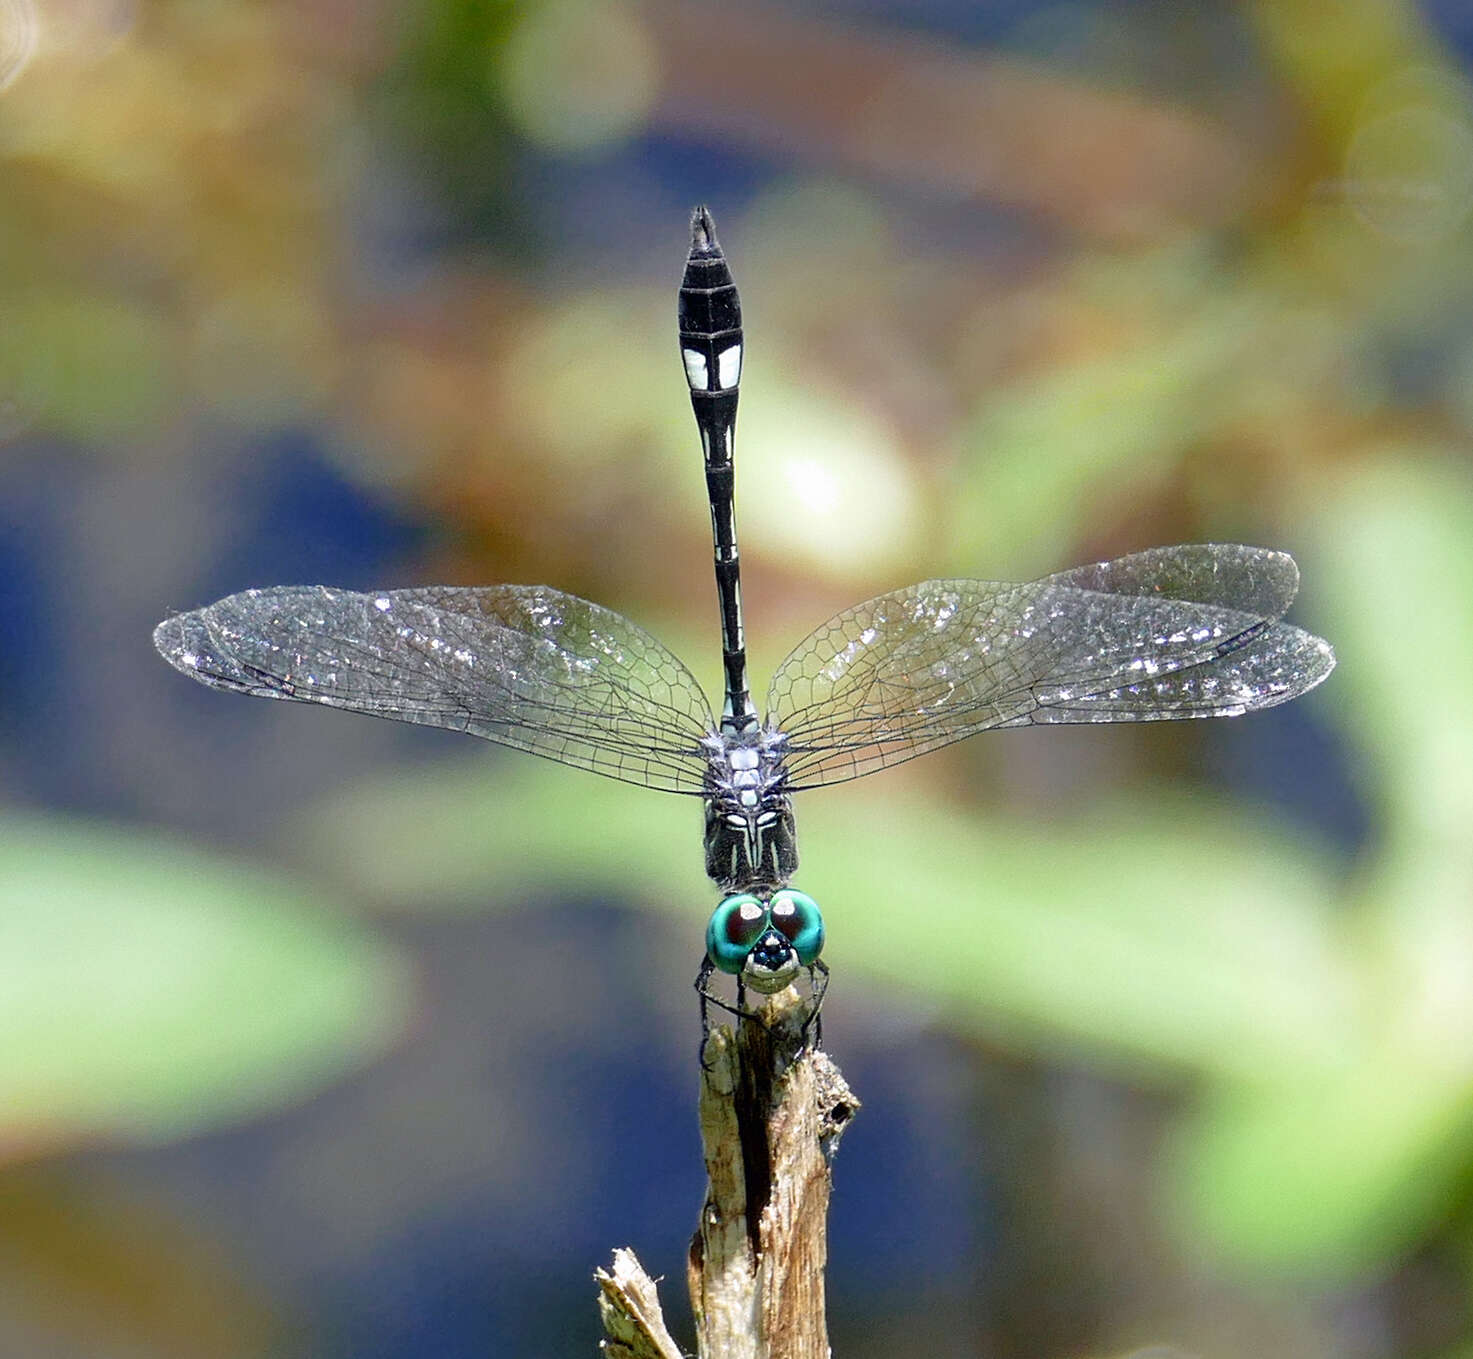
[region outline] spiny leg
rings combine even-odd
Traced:
[[[708,984],[715,970],[715,966],[708,956],[703,955],[694,987],[700,997],[701,1036],[700,1045],[700,1058],[702,1069],[711,1070],[705,1061],[704,1054],[711,1032],[709,1009],[712,1005],[730,1014],[738,1021],[754,1017],[744,1010],[744,990],[739,979],[737,1005],[733,1005],[711,991]]]
[[[813,1037],[813,1047],[822,1048],[822,1026],[821,1011],[823,1002],[830,981],[830,971],[825,963],[817,959],[808,967],[811,989],[809,1014],[805,1019],[802,1027],[806,1036],[811,1026]]]

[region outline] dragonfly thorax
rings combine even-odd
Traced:
[[[788,740],[781,732],[754,723],[741,731],[715,733],[705,742],[708,762],[704,788],[706,816],[705,842],[707,873],[726,892],[769,891],[784,886],[797,868],[798,859],[785,760]]]

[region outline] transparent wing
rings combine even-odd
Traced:
[[[708,701],[684,665],[652,636],[615,612],[548,587],[418,588],[367,594],[314,586],[248,590],[161,623],[153,636],[160,653],[175,667],[208,686],[265,697],[316,703],[403,721],[464,732],[626,781],[673,792],[700,793],[706,763],[700,739],[715,726]]]
[[[1335,664],[1327,642],[1279,621],[1297,591],[1298,569],[1288,554],[1237,545],[1193,545],[1162,548],[1049,576],[1027,584],[965,580],[927,581],[878,597],[834,617],[812,634],[780,666],[770,687],[768,721],[788,734],[791,752],[787,764],[794,787],[809,787],[851,779],[989,729],[1040,723],[1121,722],[1236,715],[1289,700],[1323,681]]]

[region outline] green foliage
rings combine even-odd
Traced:
[[[402,11],[405,32],[394,67],[374,89],[373,98],[386,135],[404,141],[410,159],[439,191],[458,228],[478,238],[505,242],[510,236],[520,252],[532,247],[533,239],[516,220],[516,198],[507,193],[507,167],[512,149],[504,116],[491,74],[498,55],[516,26],[518,13],[526,7],[508,0],[447,0]]]
[[[535,757],[482,751],[464,761],[435,767],[434,771],[379,779],[329,799],[299,821],[299,851],[341,878],[353,894],[402,910],[498,909],[528,890],[611,888],[657,904],[677,896],[703,902],[711,890],[700,869],[701,809],[697,799],[663,795],[579,773]],[[695,933],[704,926],[707,905],[692,916]],[[385,824],[396,827],[393,837],[380,833]]]
[[[173,1136],[254,1114],[305,1096],[375,1054],[398,1031],[407,1003],[405,970],[395,951],[346,918],[328,913],[304,885],[156,836],[87,823],[6,818],[0,858],[0,1101],[9,1145],[46,1147],[115,1134],[144,1141]]]
[[[1396,451],[1357,468],[1321,513],[1315,582],[1328,634],[1336,639],[1341,663],[1334,680],[1353,740],[1363,751],[1365,792],[1378,803],[1385,836],[1338,909],[1351,989],[1341,1023],[1340,1052],[1266,1071],[1263,1079],[1220,1088],[1178,1130],[1172,1173],[1180,1203],[1244,1262],[1338,1277],[1383,1265],[1447,1217],[1473,1153],[1473,936],[1473,860],[1467,852],[1473,724],[1465,681],[1473,666],[1473,498],[1465,474],[1430,451]]]
[[[55,290],[7,303],[0,311],[0,437],[43,417],[57,430],[77,438],[135,435],[154,428],[170,395],[170,376],[164,356],[168,350],[166,331],[153,311],[89,294],[67,294]]]

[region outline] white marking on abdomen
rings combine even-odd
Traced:
[[[742,345],[735,344],[722,351],[718,356],[718,382],[721,390],[730,390],[738,385],[740,378],[742,359]]]

